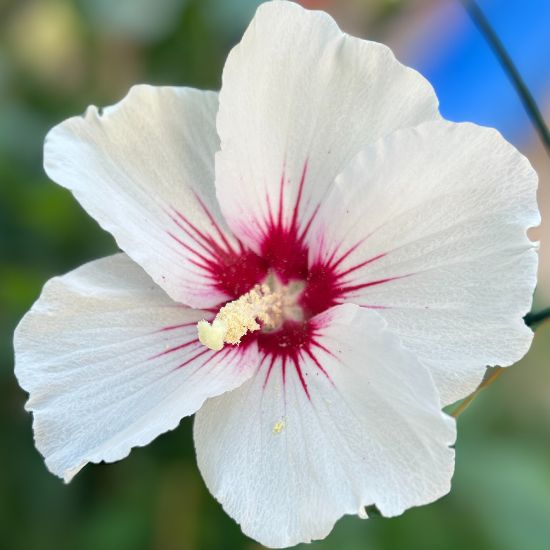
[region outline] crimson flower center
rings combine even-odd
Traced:
[[[201,321],[198,326],[200,341],[209,348],[219,351],[225,344],[246,345],[255,339],[264,355],[288,356],[307,346],[313,334],[311,318],[338,303],[339,290],[334,270],[329,267],[316,264],[309,265],[308,250],[296,232],[273,228],[262,244],[260,254],[244,249],[237,255],[225,259],[225,265],[220,265],[218,272],[218,287],[235,298],[219,308],[212,323]]]

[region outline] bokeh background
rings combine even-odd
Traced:
[[[11,336],[16,323],[38,295],[42,284],[53,275],[64,273],[84,262],[116,251],[114,243],[84,212],[66,191],[48,181],[42,169],[42,142],[48,129],[66,117],[83,112],[88,104],[108,105],[119,100],[133,83],[175,84],[218,89],[224,60],[253,14],[257,0],[0,0],[0,548],[10,550],[260,549],[247,538],[207,492],[195,465],[190,419],[120,463],[87,467],[68,487],[48,472],[33,446],[30,417],[22,410],[26,397],[14,380]],[[319,550],[448,549],[548,550],[550,546],[550,325],[539,327],[530,355],[481,394],[459,420],[456,473],[451,494],[431,505],[410,511],[396,519],[342,519],[327,539],[312,546]],[[532,237],[542,240],[540,282],[534,307],[550,305],[550,164],[516,95],[495,58],[457,0],[304,0],[302,4],[331,12],[345,31],[390,44],[400,59],[425,73],[437,90],[443,115],[453,120],[469,120],[496,127],[530,159],[541,175],[540,204],[546,220]],[[545,0],[479,0],[482,7],[514,59],[547,118],[550,113],[550,1]]]

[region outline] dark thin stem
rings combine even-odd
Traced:
[[[450,413],[453,417],[457,418],[470,404],[479,394],[482,390],[494,382],[504,371],[504,369],[500,367],[495,367],[491,369],[488,369],[483,381],[480,385],[471,395],[467,397]],[[541,322],[550,318],[550,306],[536,313],[532,312],[528,313],[524,318],[525,323],[531,327]]]
[[[490,370],[488,370],[484,379],[480,385],[472,394],[467,397],[450,413],[453,417],[457,418],[470,404],[477,396],[482,390],[491,384],[503,373],[504,369],[501,367],[495,367]]]
[[[474,0],[460,0],[472,20],[478,29],[484,36],[516,90],[526,111],[537,131],[549,155],[550,155],[550,132],[538,107],[534,98],[526,85],[503,44],[480,8]]]
[[[531,312],[526,315],[524,319],[526,324],[529,326],[535,325],[549,318],[550,318],[550,306],[538,312]]]

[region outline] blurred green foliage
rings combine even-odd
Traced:
[[[133,83],[175,84],[217,89],[226,53],[239,38],[258,1],[254,0],[149,0],[110,2],[103,0],[0,1],[0,548],[7,550],[257,549],[207,492],[196,467],[191,433],[192,419],[185,419],[177,430],[162,436],[147,448],[134,450],[128,459],[113,465],[88,466],[68,487],[48,472],[32,442],[31,419],[23,410],[25,396],[14,379],[11,337],[16,323],[37,297],[42,285],[49,277],[65,272],[86,261],[116,251],[113,241],[87,216],[67,192],[48,181],[41,167],[42,143],[47,130],[62,119],[83,112],[88,103],[109,104],[121,98]],[[447,549],[549,550],[550,538],[550,328],[548,324],[540,328],[529,356],[488,388],[460,418],[456,473],[452,493],[438,502],[392,519],[342,519],[327,539],[314,545],[318,550]]]

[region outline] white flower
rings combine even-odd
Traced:
[[[211,491],[248,535],[269,546],[281,547],[326,536],[337,519],[374,503],[386,517],[400,514],[408,507],[433,501],[448,491],[453,468],[454,423],[439,408],[473,391],[489,364],[510,365],[527,352],[532,335],[521,319],[530,307],[537,262],[535,248],[525,230],[539,221],[535,197],[537,177],[527,161],[494,130],[441,120],[432,88],[419,74],[397,62],[388,47],[343,35],[329,16],[285,2],[262,4],[240,44],[228,55],[220,95],[183,88],[135,86],[124,100],[101,113],[94,107],[52,129],[45,143],[45,168],[52,179],[71,190],[82,205],[115,239],[125,253],[99,260],[50,281],[15,333],[16,371],[21,386],[29,392],[37,446],[51,471],[68,481],[88,462],[117,461],[196,411],[195,436],[199,467]]]

